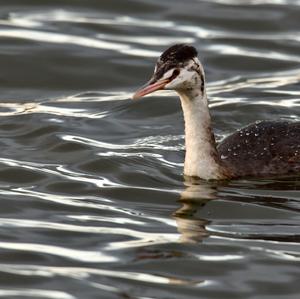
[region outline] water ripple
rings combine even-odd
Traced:
[[[172,5],[158,0],[137,1],[89,1],[43,1],[39,3],[17,0],[0,7],[0,61],[2,67],[0,113],[1,154],[0,191],[1,210],[0,223],[0,298],[47,298],[51,299],[130,298],[150,299],[161,298],[244,298],[268,297],[276,299],[295,299],[299,297],[299,186],[299,178],[278,178],[259,180],[237,180],[230,182],[205,182],[194,179],[184,181],[182,175],[184,152],[183,118],[177,95],[169,90],[136,102],[131,101],[132,92],[151,75],[156,59],[163,49],[174,43],[193,43],[198,50],[206,72],[209,100],[218,139],[248,123],[260,119],[299,119],[300,47],[299,0],[253,0],[173,1]]]
[[[84,267],[47,267],[31,265],[27,266],[24,265],[20,266],[16,266],[1,264],[1,271],[8,273],[14,273],[20,275],[33,275],[49,277],[56,276],[63,276],[78,279],[82,279],[86,278],[91,275],[104,276],[134,280],[134,281],[147,282],[151,281],[152,283],[161,284],[183,284],[187,285],[190,282],[183,280],[177,279],[173,279],[157,275],[152,275],[143,273],[123,271],[114,271],[101,269],[97,269]],[[194,282],[195,285],[198,282]]]
[[[23,296],[21,297],[36,298],[57,299],[73,299],[77,298],[73,296],[64,292],[51,290],[37,289],[33,289],[23,288],[25,289],[9,290],[0,290],[0,297],[9,298],[19,296],[17,297]]]
[[[24,251],[33,252],[46,254],[53,255],[69,259],[73,259],[79,261],[91,263],[110,262],[114,262],[117,260],[115,257],[103,254],[98,251],[88,251],[86,250],[82,251],[73,249],[69,249],[65,247],[61,247],[41,244],[28,243],[24,243],[0,242],[0,248],[15,251]]]
[[[31,170],[38,173],[43,173],[60,177],[80,182],[87,182],[99,187],[112,186],[119,186],[119,184],[114,183],[110,181],[106,178],[95,177],[87,174],[80,174],[79,172],[75,172],[66,168],[65,166],[61,165],[48,164],[32,162],[20,161],[17,160],[0,158],[0,163],[5,165],[27,169]]]

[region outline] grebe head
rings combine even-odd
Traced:
[[[179,92],[197,89],[201,90],[202,94],[204,91],[204,72],[201,64],[197,57],[197,52],[195,48],[189,45],[183,44],[176,44],[167,49],[160,57],[157,62],[155,67],[153,76],[147,84],[140,89],[133,95],[133,99],[137,99],[158,90],[174,90]]]

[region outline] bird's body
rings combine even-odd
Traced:
[[[300,173],[300,122],[274,121],[261,121],[250,125],[235,132],[227,137],[218,145],[217,149],[222,161],[230,171],[234,177],[257,176],[273,176]]]
[[[205,87],[205,77],[203,68],[197,57],[197,52],[193,47],[186,45],[175,45],[165,51],[161,56],[157,63],[154,74],[148,85],[137,92],[133,98],[138,98],[159,89],[173,89],[179,94],[185,121],[185,136],[186,152],[184,170],[184,175],[202,178],[207,180],[214,179],[227,179],[253,176],[257,177],[292,174],[300,174],[300,122],[274,121],[265,121],[257,122],[239,130],[227,137],[217,146],[212,128]]]

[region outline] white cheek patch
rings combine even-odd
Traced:
[[[184,73],[182,72],[176,77],[175,81],[176,80],[183,82],[184,81],[186,77]]]
[[[182,70],[180,74],[177,78],[180,79],[181,82],[189,82],[193,77],[194,76],[194,72],[192,71],[186,70]]]
[[[162,78],[160,79],[167,79],[171,77],[173,73],[174,69],[172,69],[163,74]]]
[[[166,89],[172,89],[181,88],[185,86],[185,82],[186,84],[191,77],[192,75],[192,73],[184,70],[181,70],[180,74],[169,83],[166,85]],[[166,77],[165,75],[164,78],[170,78],[174,70],[171,71],[166,73]]]

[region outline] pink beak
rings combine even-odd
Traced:
[[[165,80],[160,80],[152,84],[147,84],[136,92],[132,97],[132,99],[138,99],[146,95],[158,90],[163,90],[166,84],[170,82],[170,80],[168,79],[163,79]]]

